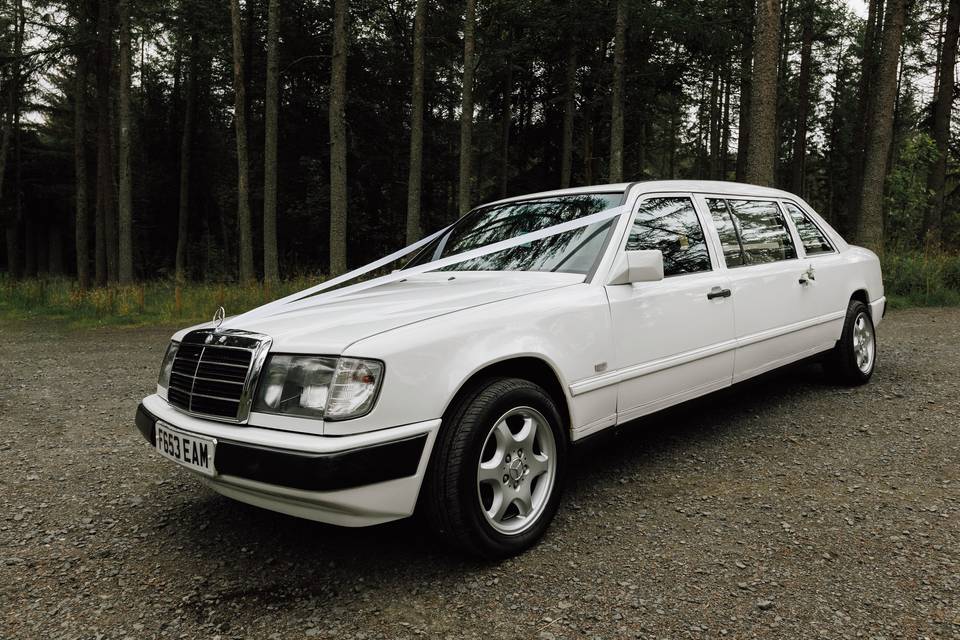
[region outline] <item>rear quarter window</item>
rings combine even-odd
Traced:
[[[807,256],[834,252],[834,248],[824,232],[811,220],[807,214],[794,204],[787,202],[784,205],[796,228]]]

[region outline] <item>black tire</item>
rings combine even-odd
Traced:
[[[567,444],[560,415],[553,400],[545,390],[530,381],[513,378],[494,378],[483,382],[457,400],[445,417],[439,432],[421,495],[422,507],[430,525],[445,543],[462,552],[487,559],[497,559],[512,556],[528,548],[541,538],[555,515],[562,491],[567,459]],[[520,407],[533,409],[547,419],[555,444],[555,470],[549,492],[537,517],[532,519],[525,530],[509,535],[493,528],[482,511],[478,487],[478,466],[491,430],[500,417]]]
[[[850,386],[862,385],[869,381],[874,371],[877,357],[876,333],[868,306],[859,300],[851,300],[848,306],[841,337],[825,361],[825,368],[838,383]],[[869,365],[863,369],[860,365],[862,360],[855,347],[855,333],[857,329],[857,324],[861,318],[869,331],[869,338],[872,342],[872,355],[869,360]]]

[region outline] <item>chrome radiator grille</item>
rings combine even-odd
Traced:
[[[269,347],[269,339],[240,332],[214,332],[209,329],[189,332],[182,340],[173,364],[167,398],[171,404],[192,413],[212,416],[231,421],[244,420],[249,410],[249,400],[253,393],[262,360],[259,356]]]

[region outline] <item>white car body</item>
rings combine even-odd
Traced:
[[[161,389],[141,402],[146,414],[182,432],[244,446],[320,458],[421,437],[422,449],[408,475],[370,484],[319,491],[302,490],[221,473],[204,479],[213,489],[229,497],[288,514],[346,526],[370,525],[412,515],[445,409],[472,378],[491,370],[532,377],[555,396],[570,442],[832,348],[839,340],[849,300],[856,297],[869,305],[874,325],[883,317],[885,301],[878,258],[870,251],[849,245],[801,199],[783,191],[733,183],[694,181],[664,181],[589,187],[513,198],[505,202],[562,194],[622,192],[627,211],[619,217],[601,258],[590,273],[447,271],[427,273],[288,312],[255,317],[240,329],[270,337],[270,353],[348,356],[381,360],[386,369],[375,407],[361,418],[333,421],[251,412],[240,424],[189,414],[168,403]],[[634,210],[648,197],[678,195],[692,198],[709,247],[711,270],[632,284],[610,284],[618,257],[623,253]],[[730,268],[725,265],[719,236],[705,201],[711,196],[794,203],[827,235],[834,251],[807,257],[790,216],[785,215],[798,254],[795,259]],[[728,297],[706,297],[717,288],[730,291]],[[183,329],[172,338],[180,341],[188,331]]]

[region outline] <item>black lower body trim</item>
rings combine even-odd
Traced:
[[[150,413],[141,403],[136,411],[135,423],[138,430],[141,434],[151,445],[155,445],[155,425],[157,418]]]
[[[228,441],[218,441],[214,462],[218,473],[279,486],[309,491],[331,491],[367,485],[415,475],[427,440],[427,434],[406,439],[348,451],[325,454],[314,454],[256,447]],[[156,418],[141,404],[136,413],[136,427],[146,440],[154,445]]]

